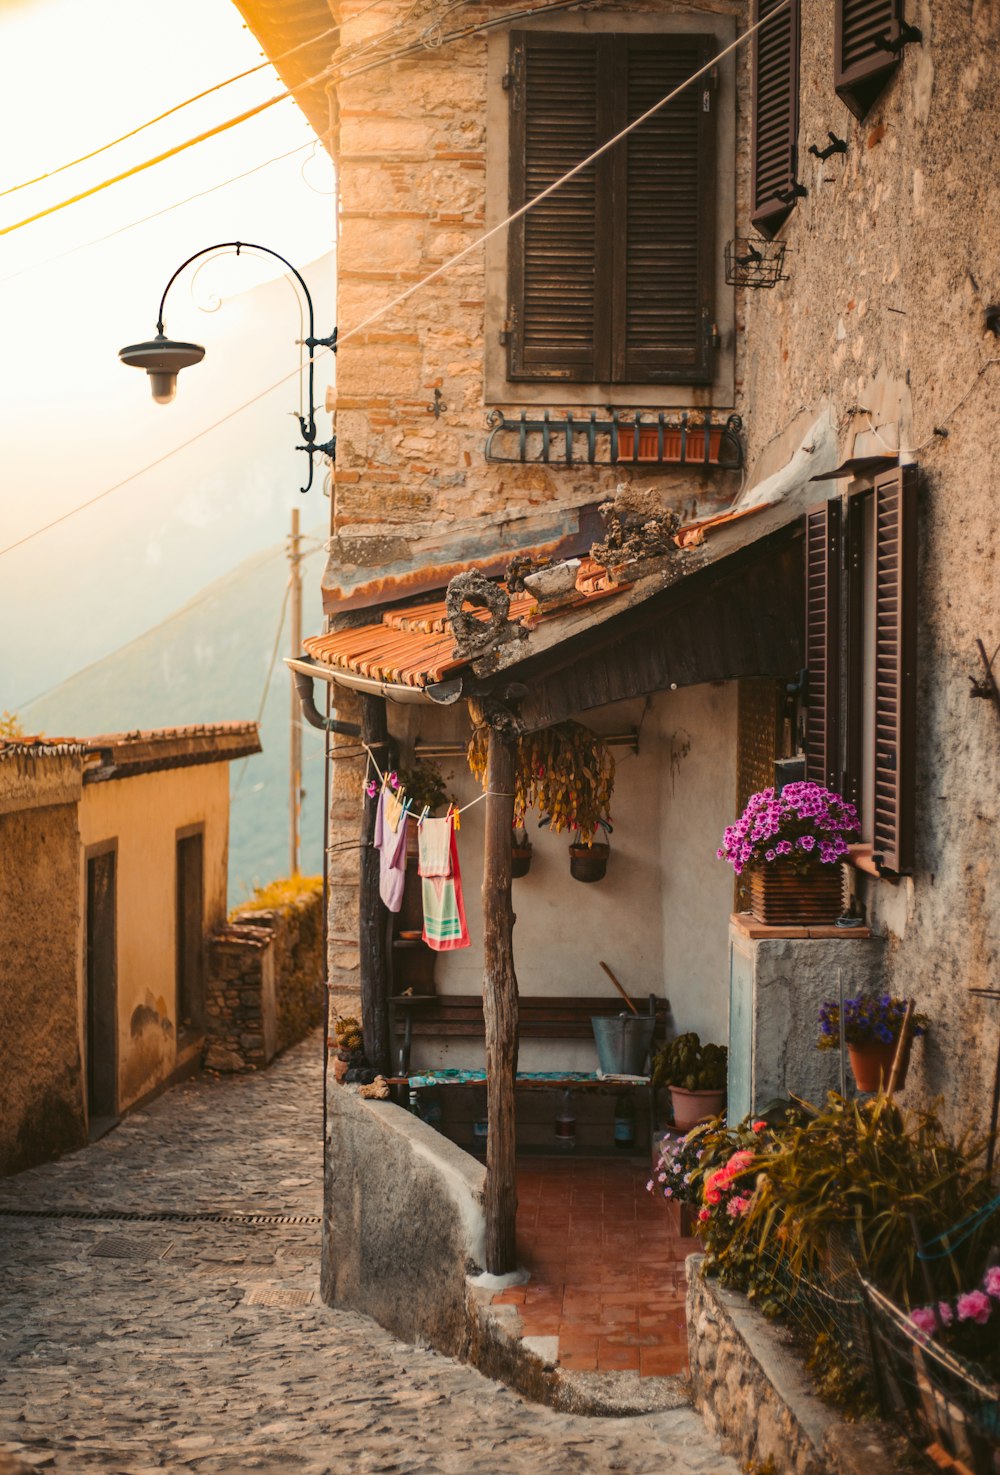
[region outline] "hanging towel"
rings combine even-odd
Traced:
[[[406,825],[398,823],[400,815],[396,814],[397,828],[393,831],[389,806],[395,803],[394,797],[384,790],[380,794],[377,807],[373,843],[380,852],[380,867],[379,886],[381,898],[389,911],[395,913],[400,911],[404,892],[406,867]]]
[[[420,864],[424,918],[423,941],[435,951],[447,951],[469,946],[470,942],[465,915],[457,850],[452,817],[424,821],[419,830]]]

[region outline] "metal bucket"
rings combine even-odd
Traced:
[[[644,1075],[644,1066],[651,1044],[656,1021],[652,1018],[623,1013],[617,1016],[592,1016],[591,1020],[601,1072],[605,1075]]]

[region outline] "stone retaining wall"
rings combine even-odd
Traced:
[[[276,1055],[324,1022],[325,974],[322,946],[322,897],[320,892],[305,892],[287,903],[266,909],[247,908],[234,912],[228,924],[208,940],[207,957],[205,1066],[219,1071],[242,1071],[262,1068]]]
[[[688,1287],[686,1305],[692,1397],[711,1435],[748,1466],[754,1463],[779,1475],[871,1475],[896,1469],[900,1461],[900,1441],[881,1423],[849,1424],[817,1397],[808,1379],[801,1350],[792,1344],[788,1332],[756,1312],[744,1296],[724,1289],[701,1274],[704,1257],[696,1254],[687,1260]]]
[[[484,1167],[421,1120],[389,1102],[364,1100],[354,1087],[331,1084],[328,1096],[328,1140],[321,1285],[323,1299],[330,1305],[362,1312],[407,1342],[428,1344],[459,1359],[468,1356],[470,1336],[466,1306],[466,1277],[479,1271],[485,1262]]]

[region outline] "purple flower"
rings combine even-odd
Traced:
[[[982,1326],[989,1321],[992,1311],[992,1303],[989,1297],[981,1291],[975,1290],[959,1296],[957,1302],[958,1321],[973,1321]]]
[[[375,781],[372,780],[366,785],[366,792],[369,798],[374,798],[379,790]]]
[[[765,857],[766,861],[771,862],[775,860],[776,854],[775,849],[770,849],[766,851]]]
[[[797,843],[800,849],[810,853],[815,847],[815,838],[811,835],[804,835],[799,837]]]

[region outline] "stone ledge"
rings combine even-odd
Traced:
[[[745,1296],[725,1289],[700,1274],[705,1257],[693,1254],[687,1261],[687,1314],[692,1398],[710,1433],[743,1462],[770,1463],[776,1475],[887,1475],[892,1471],[913,1468],[908,1444],[881,1420],[850,1425],[820,1399],[809,1382],[800,1351],[793,1346],[788,1332],[752,1309]]]

